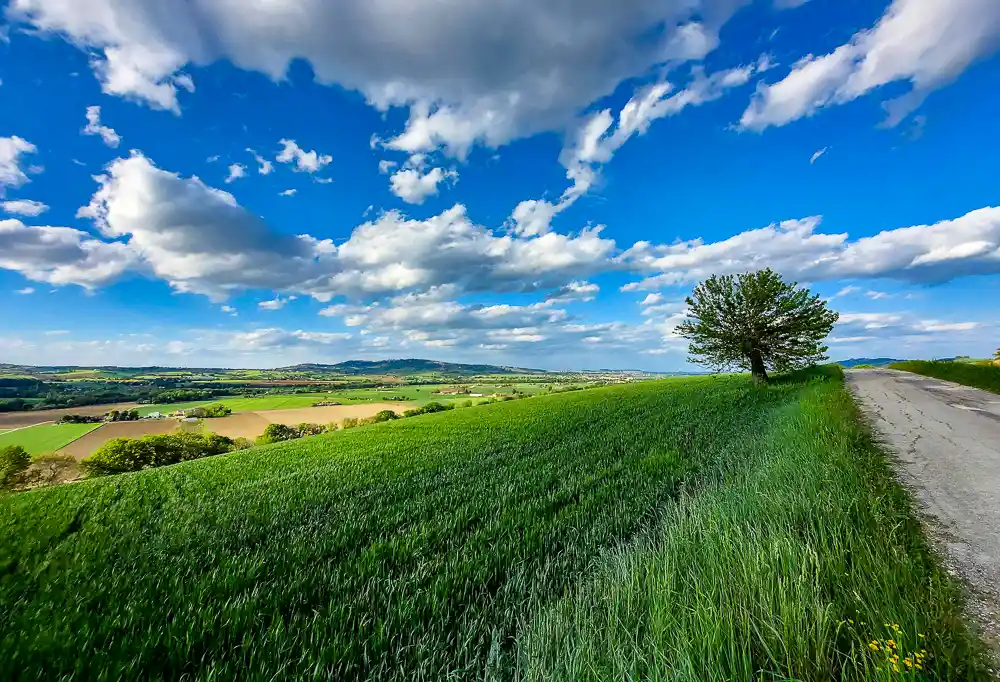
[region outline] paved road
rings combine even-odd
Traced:
[[[1000,395],[900,371],[881,370],[854,370],[847,373],[849,383],[879,433],[899,455],[901,480],[912,489],[923,510],[932,517],[931,528],[950,568],[966,579],[975,594],[969,607],[982,623],[990,640],[1000,646]]]

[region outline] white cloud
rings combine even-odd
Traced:
[[[252,352],[303,346],[325,346],[334,345],[352,338],[352,334],[344,333],[314,332],[301,330],[289,331],[276,328],[263,328],[245,332],[238,332],[231,335],[228,341],[228,346],[238,351]]]
[[[72,228],[43,226],[39,227],[27,226],[17,219],[0,220],[0,268],[16,271],[31,280],[58,285],[75,284],[88,288],[100,287],[116,279],[134,263],[134,258],[128,247],[119,243],[107,243],[92,238],[86,233]]]
[[[828,147],[824,147],[813,154],[810,159],[810,165],[812,165],[824,155],[828,151]]]
[[[614,241],[600,237],[602,227],[588,227],[576,234],[549,233],[535,238],[519,238],[472,223],[462,204],[424,220],[412,220],[393,210],[357,227],[340,246],[305,235],[285,235],[271,230],[263,220],[240,206],[231,194],[209,187],[197,178],[186,178],[157,168],[139,152],[129,158],[116,160],[99,179],[101,186],[79,216],[92,218],[105,237],[128,241],[115,244],[135,257],[133,267],[167,281],[176,291],[204,294],[218,300],[237,290],[262,289],[310,295],[324,301],[336,296],[368,297],[453,283],[467,290],[526,291],[555,289],[605,270],[616,249]]]
[[[87,124],[81,132],[85,135],[93,135],[100,136],[105,144],[110,147],[115,148],[119,146],[121,139],[118,133],[108,126],[102,125],[100,118],[101,106],[89,106],[86,110],[86,116]]]
[[[287,189],[279,193],[279,196],[290,197],[294,196],[297,192],[297,189]]]
[[[543,200],[526,200],[518,204],[509,220],[514,233],[524,236],[543,234],[549,230],[552,219],[589,191],[598,179],[601,165],[609,162],[619,148],[636,134],[643,135],[654,121],[677,114],[690,106],[696,106],[721,98],[729,89],[746,84],[753,74],[770,68],[770,60],[765,55],[755,64],[707,74],[700,67],[694,69],[691,80],[683,90],[674,92],[674,85],[666,80],[642,88],[626,103],[615,118],[609,108],[592,114],[571,131],[560,155],[560,162],[566,169],[566,176],[571,183],[556,203]]]
[[[294,164],[294,171],[301,172],[316,173],[332,162],[332,156],[319,153],[315,150],[307,152],[298,146],[294,140],[282,139],[278,142],[284,147],[276,158],[279,163]]]
[[[216,162],[220,159],[220,155],[213,155],[206,158],[206,162],[210,163],[214,163]]]
[[[569,301],[576,301],[589,302],[594,300],[601,289],[596,283],[573,281],[553,292],[549,297],[550,300]]]
[[[258,173],[261,175],[269,175],[273,170],[273,163],[263,157],[254,150],[248,147],[245,151],[251,153],[258,165]]]
[[[382,174],[387,174],[394,169],[399,165],[396,161],[388,160],[380,160],[378,165],[379,173]]]
[[[35,145],[17,136],[11,137],[0,137],[0,197],[4,196],[5,188],[10,187],[17,188],[30,181],[27,174],[20,166],[21,157],[26,154],[34,154],[37,150]]]
[[[49,209],[49,206],[41,202],[32,200],[12,200],[8,201],[0,202],[0,207],[6,214],[35,217],[42,214]]]
[[[625,252],[619,260],[635,270],[660,272],[642,282],[626,285],[625,290],[639,290],[695,281],[714,274],[742,272],[769,266],[793,277],[809,280],[827,280],[883,277],[918,283],[936,283],[967,275],[1000,273],[1000,207],[975,210],[955,220],[884,231],[873,236],[850,241],[847,234],[824,234],[815,232],[820,223],[819,217],[787,221],[742,233],[720,242],[706,243],[700,239],[659,246],[641,242]]]
[[[950,322],[931,319],[924,319],[909,312],[880,312],[878,313],[841,313],[840,318],[835,327],[831,341],[837,343],[848,343],[861,340],[884,339],[896,339],[941,334],[962,334],[979,329],[982,325],[975,321]]]
[[[293,59],[308,60],[318,81],[360,91],[377,107],[405,106],[411,109],[406,131],[388,144],[411,153],[443,146],[458,156],[476,142],[495,146],[538,131],[561,128],[590,103],[614,91],[621,82],[685,61],[701,59],[718,44],[718,30],[746,0],[623,0],[619,2],[558,3],[520,0],[498,3],[443,3],[436,0],[346,0],[334,4],[303,0],[247,4],[233,0],[90,0],[86,3],[57,0],[12,0],[8,15],[45,33],[61,36],[93,55],[92,64],[105,92],[140,100],[159,108],[178,111],[178,88],[193,88],[193,81],[179,71],[188,64],[205,65],[221,59],[281,81]]]
[[[422,204],[426,198],[437,194],[439,184],[446,180],[453,182],[457,180],[458,174],[454,169],[446,171],[436,167],[425,173],[415,168],[404,168],[397,171],[390,177],[391,192],[407,203],[414,204]]]
[[[16,294],[23,295],[30,295],[35,293],[35,288],[31,287],[25,287],[15,291]]]
[[[314,182],[321,184],[329,184],[333,182],[333,178],[314,178]]]
[[[284,308],[287,303],[291,301],[296,300],[297,296],[290,296],[283,298],[278,296],[271,300],[258,302],[258,307],[263,310],[274,311]]]
[[[876,26],[855,34],[851,41],[820,57],[809,55],[798,62],[784,79],[771,85],[761,85],[740,121],[742,127],[759,131],[771,126],[779,126],[813,114],[824,107],[849,102],[877,88],[900,81],[907,81],[911,88],[904,94],[883,104],[887,114],[885,125],[894,126],[916,109],[930,92],[950,83],[975,61],[994,52],[1000,44],[1000,5],[992,0],[894,0]]]
[[[234,316],[238,315],[236,308],[228,305],[222,305],[220,308],[221,311]]]
[[[227,184],[231,183],[238,179],[245,177],[246,166],[238,163],[233,163],[228,168],[228,174],[225,180]]]
[[[101,231],[109,238],[128,238],[128,248],[142,260],[144,270],[170,283],[177,291],[204,294],[216,299],[225,298],[230,291],[255,288],[282,290],[296,284],[303,284],[320,273],[315,239],[275,233],[260,218],[241,207],[232,195],[206,185],[197,178],[187,178],[159,169],[141,154],[135,152],[131,157],[116,160],[99,179],[101,185],[88,206],[80,211],[80,216],[93,218]]]

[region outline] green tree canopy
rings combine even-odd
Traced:
[[[765,270],[737,275],[713,276],[696,286],[691,296],[686,299],[689,309],[688,318],[678,328],[678,333],[689,340],[690,361],[707,366],[717,371],[732,369],[750,370],[756,380],[768,381],[768,370],[785,371],[811,365],[826,359],[825,352],[829,349],[822,343],[840,316],[827,307],[826,301],[794,283],[787,283],[772,269]]]

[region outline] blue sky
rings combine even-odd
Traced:
[[[674,334],[692,285],[708,275],[771,266],[827,296],[843,317],[832,335],[830,357],[987,355],[999,345],[1000,213],[997,184],[1000,142],[1000,7],[989,0],[851,0],[626,0],[619,2],[443,3],[429,0],[237,2],[233,0],[11,0],[6,7],[0,55],[0,298],[6,323],[0,333],[0,363],[267,366],[402,356],[554,368],[685,369],[685,343]]]

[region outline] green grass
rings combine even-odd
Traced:
[[[756,387],[745,377],[679,379],[600,389],[418,417],[143,472],[0,498],[0,679],[174,679],[417,680],[544,679],[548,680],[887,679],[864,648],[886,621],[925,635],[933,679],[984,680],[975,646],[959,619],[957,592],[930,557],[904,497],[862,427],[837,375],[813,381]]]
[[[100,424],[45,424],[26,428],[13,430],[0,433],[0,448],[10,445],[20,445],[32,455],[54,452],[101,426]]]
[[[950,381],[996,393],[1000,393],[1000,366],[993,364],[975,364],[968,362],[912,361],[890,364],[888,368],[902,370],[934,378]]]

